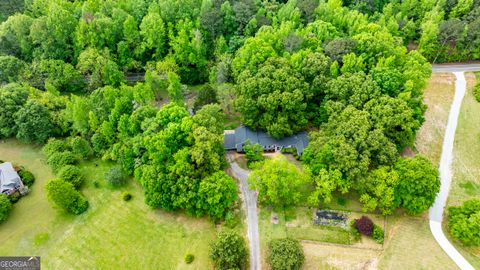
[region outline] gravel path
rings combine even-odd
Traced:
[[[258,193],[256,190],[251,190],[248,185],[247,180],[250,172],[241,168],[234,160],[234,156],[228,154],[227,158],[231,166],[232,171],[235,177],[239,180],[241,191],[243,196],[243,200],[244,208],[246,211],[246,220],[248,228],[248,235],[250,251],[250,270],[261,270],[260,245],[258,227],[257,201]]]

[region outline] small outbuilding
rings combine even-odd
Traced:
[[[248,127],[243,125],[242,125],[234,130],[224,130],[224,146],[226,150],[235,150],[238,152],[244,152],[243,146],[249,141],[253,144],[258,144],[262,146],[264,150],[274,152],[286,148],[295,148],[299,157],[308,145],[308,136],[306,132],[303,132],[279,139],[276,139],[272,137],[265,132],[260,130],[255,131]]]
[[[22,188],[23,188],[23,184],[19,175],[10,162],[7,162],[0,164],[0,193],[2,193],[8,195],[12,194],[18,191]]]

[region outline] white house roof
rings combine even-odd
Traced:
[[[0,192],[3,192],[4,190],[8,190],[19,187],[21,182],[20,176],[18,174],[15,170],[10,162],[7,162],[0,164]]]

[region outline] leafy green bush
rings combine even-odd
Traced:
[[[475,98],[479,103],[480,101],[480,83],[477,83],[474,88],[473,93]],[[478,76],[479,77],[480,79],[480,76]]]
[[[245,241],[243,237],[237,233],[232,231],[223,231],[218,234],[216,240],[210,244],[209,256],[214,262],[215,269],[225,270],[230,269],[243,269],[246,260],[247,254],[247,250]]]
[[[347,200],[343,197],[338,197],[337,200],[337,204],[341,206],[346,206],[347,202]]]
[[[29,171],[22,167],[20,171],[18,171],[18,173],[24,185],[25,185],[29,187],[35,182],[35,178],[33,174]]]
[[[247,160],[249,164],[255,162],[261,161],[264,160],[263,153],[263,148],[261,145],[257,144],[253,144],[249,141],[247,141],[244,147],[244,149]]]
[[[193,108],[196,113],[199,110],[205,105],[218,102],[216,90],[209,84],[205,84],[198,92],[198,94],[195,99]]]
[[[4,194],[0,194],[0,222],[3,221],[5,221],[8,217],[9,214],[12,208],[12,204],[8,197]]]
[[[70,144],[73,154],[74,154],[83,159],[87,159],[93,155],[93,151],[91,147],[89,142],[81,137],[77,136],[70,139]]]
[[[273,270],[297,270],[301,268],[305,260],[305,258],[302,246],[299,244],[298,240],[287,238],[282,239],[275,239],[270,241],[268,245],[268,255],[267,259]]]
[[[59,170],[58,175],[59,178],[65,181],[73,184],[76,189],[80,188],[84,180],[84,178],[81,171],[77,166],[71,165],[66,165]]]
[[[123,186],[126,182],[126,178],[122,169],[120,166],[116,166],[112,168],[105,174],[105,177],[107,181],[110,185],[114,187],[118,187]]]
[[[352,236],[355,241],[357,241],[361,239],[361,235],[360,231],[356,228],[356,220],[351,220],[349,226],[350,224],[350,231]]]
[[[234,212],[230,211],[228,211],[225,216],[225,225],[229,228],[235,228],[237,226],[238,222],[237,218]]]
[[[190,264],[193,262],[195,257],[193,256],[195,255],[190,254],[186,254],[184,260],[185,258],[185,263]]]
[[[74,155],[71,152],[67,151],[65,152],[58,152],[53,154],[48,158],[47,162],[54,172],[56,173],[63,167],[67,165],[71,165],[75,164],[77,160],[76,159]]]
[[[451,235],[455,238],[459,240],[468,246],[480,246],[480,198],[476,198],[464,202],[461,206],[453,207],[448,208],[448,224],[450,231]]]
[[[46,187],[47,195],[48,199],[58,207],[68,213],[78,215],[86,211],[89,205],[87,200],[80,194],[71,183],[65,181],[60,179],[54,179],[47,182]]]
[[[384,232],[381,227],[375,224],[374,224],[372,236],[375,241],[380,244],[383,244],[384,242]]]
[[[125,201],[130,201],[132,199],[132,195],[128,192],[123,192],[122,195],[122,199]]]
[[[68,150],[68,145],[66,141],[65,140],[61,140],[54,138],[52,138],[48,140],[49,141],[45,145],[42,150],[43,152],[47,157],[48,158],[54,154],[56,153],[63,152]]]
[[[21,195],[18,191],[14,193],[9,195],[8,198],[12,204],[18,203],[17,202],[20,200],[21,196]]]

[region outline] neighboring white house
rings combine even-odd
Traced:
[[[0,193],[5,193],[3,194],[9,195],[14,193],[22,188],[23,188],[23,184],[19,175],[10,162],[7,162],[0,164]]]

